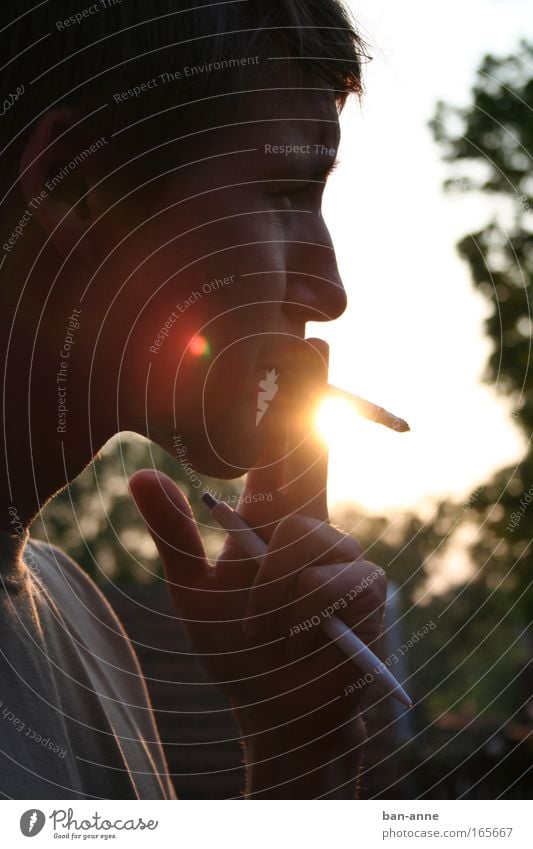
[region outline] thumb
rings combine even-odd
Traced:
[[[182,608],[187,601],[190,591],[199,585],[205,577],[209,567],[200,534],[188,500],[172,479],[163,473],[155,470],[144,469],[135,473],[129,480],[129,489],[135,503],[150,532],[163,563],[171,595],[175,605]]]

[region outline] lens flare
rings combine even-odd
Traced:
[[[210,354],[210,346],[206,337],[197,333],[190,341],[188,347],[189,352],[194,356],[199,357],[208,357]]]
[[[346,440],[347,445],[352,438],[354,424],[358,418],[351,404],[343,399],[328,397],[321,402],[315,414],[315,426],[318,432],[324,441],[331,446],[335,445],[340,440]]]

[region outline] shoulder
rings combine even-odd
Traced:
[[[56,546],[30,537],[25,548],[23,556],[35,583],[46,591],[63,612],[74,610],[85,619],[88,613],[97,614],[98,619],[113,623],[114,630],[125,636],[121,625],[110,604],[95,583],[70,556]]]
[[[29,539],[29,556],[23,555],[29,567],[42,622],[47,622],[48,631],[60,631],[64,636],[69,635],[78,646],[84,646],[93,657],[115,669],[119,668],[129,675],[142,679],[137,658],[127,634],[115,612],[103,594],[93,581],[72,558],[56,546],[36,540]]]
[[[68,582],[74,582],[86,589],[98,595],[102,595],[92,580],[69,555],[56,546],[30,537],[25,547],[23,555],[24,560],[30,569],[34,577],[43,581],[47,584],[52,584]]]

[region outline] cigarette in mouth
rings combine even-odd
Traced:
[[[364,418],[382,425],[398,432],[406,432],[410,431],[410,426],[405,420],[388,411],[383,407],[357,396],[331,384],[328,383],[329,397],[338,397],[351,403],[358,414]]]

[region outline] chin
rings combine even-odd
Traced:
[[[228,480],[240,477],[254,466],[264,449],[266,434],[262,428],[257,428],[236,417],[237,424],[229,423],[210,430],[208,434],[204,431],[190,431],[184,428],[175,433],[152,433],[151,437],[171,456],[183,464],[188,464],[199,474],[224,480]]]
[[[264,441],[259,432],[250,433],[248,429],[244,428],[240,430],[234,428],[230,430],[222,429],[218,432],[209,434],[209,439],[204,438],[201,442],[191,446],[191,462],[200,474],[225,480],[233,479],[242,476],[254,466],[263,451]]]

